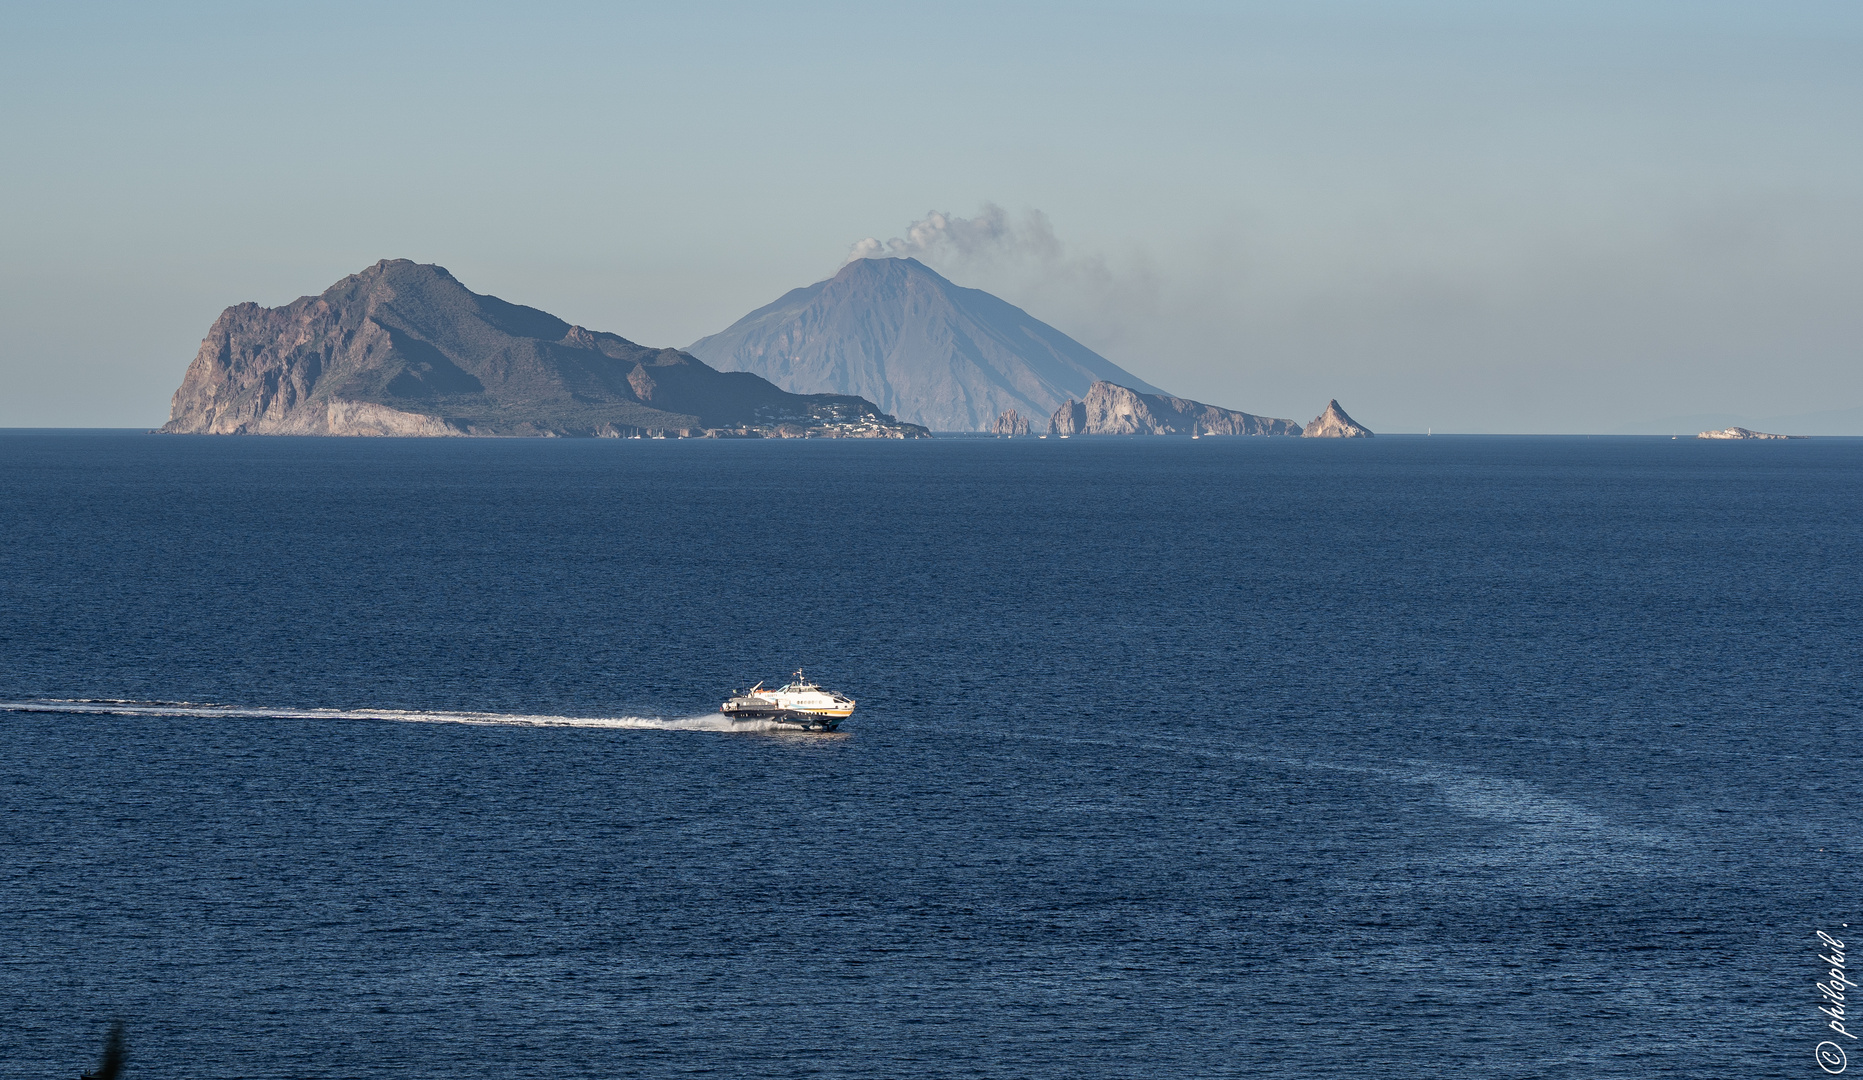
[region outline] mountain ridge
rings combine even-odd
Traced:
[[[927,433],[913,425],[900,425],[868,401],[847,395],[793,395],[748,372],[719,372],[681,350],[643,346],[611,333],[590,331],[548,313],[469,290],[441,266],[385,259],[315,295],[272,309],[248,302],[225,308],[208,333],[172,400],[167,433],[361,435],[637,435],[642,433],[917,437]]]

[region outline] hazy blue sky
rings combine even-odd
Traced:
[[[443,263],[469,286],[653,345],[684,345],[785,292],[833,273],[856,240],[894,238],[933,209],[973,219],[993,204],[1007,213],[1001,244],[927,253],[953,279],[997,291],[1162,387],[1227,406],[1306,420],[1334,396],[1376,430],[1610,431],[1695,413],[1760,418],[1863,407],[1863,2],[1485,2],[1475,3],[736,5],[493,4],[0,4],[0,425],[159,425],[186,364],[221,308],[243,300],[280,305],[386,256]]]

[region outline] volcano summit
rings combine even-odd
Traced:
[[[832,278],[792,291],[689,347],[688,352],[722,369],[753,372],[795,392],[822,390],[861,396],[909,422],[947,431],[988,431],[1006,410],[1023,416],[1048,416],[1069,399],[1083,398],[1096,381],[1108,381],[1146,393],[1161,392],[1053,327],[987,292],[957,286],[915,259],[883,258],[852,260]]]

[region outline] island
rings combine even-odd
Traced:
[[[1145,393],[1103,380],[1093,384],[1083,400],[1068,400],[1054,412],[1049,424],[1050,433],[1064,437],[1076,435],[1252,435],[1317,438],[1366,438],[1374,434],[1352,420],[1334,399],[1322,414],[1303,427],[1297,421],[1261,416],[1167,395]],[[1017,417],[1008,412],[997,423],[997,434],[1010,434]]]
[[[176,391],[163,433],[406,436],[538,436],[828,438],[925,438],[927,428],[898,421],[864,398],[850,395],[789,393],[750,372],[720,372],[681,350],[641,346],[616,335],[584,329],[540,310],[471,292],[441,266],[385,259],[324,291],[275,309],[248,302],[227,308],[212,327]]]
[[[1049,433],[1062,436],[1081,435],[1245,435],[1300,436],[1302,427],[1294,421],[1259,416],[1167,395],[1144,393],[1103,380],[1092,383],[1083,401],[1067,400],[1050,417]]]
[[[1792,436],[1760,432],[1736,426],[1714,431],[1704,431],[1697,434],[1697,439],[1718,440],[1783,440],[1808,438],[1804,436]]]
[[[1302,432],[1304,438],[1368,438],[1373,436],[1374,432],[1354,422],[1334,398],[1322,414],[1306,425]]]

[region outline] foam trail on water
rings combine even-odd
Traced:
[[[379,709],[326,709],[250,708],[209,703],[90,699],[37,699],[18,702],[0,702],[0,712],[250,719],[357,720],[509,726],[671,730],[743,733],[777,730],[770,720],[733,720],[719,713],[679,718],[626,716],[618,717],[581,717],[474,712]]]

